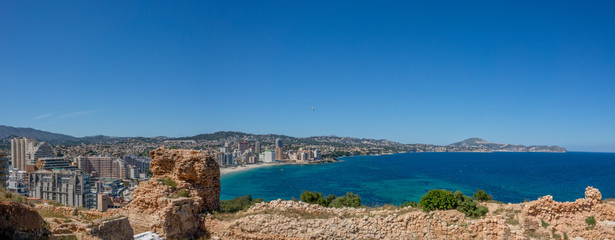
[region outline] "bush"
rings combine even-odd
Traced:
[[[596,221],[594,217],[592,216],[588,216],[585,220],[586,224],[588,225],[590,230],[591,230],[595,227]]]
[[[332,201],[336,198],[335,195],[329,195],[323,198],[321,193],[317,192],[304,191],[301,195],[300,197],[300,201],[312,204],[318,204],[325,207],[328,207]]]
[[[174,189],[177,187],[177,183],[172,179],[167,177],[167,178],[158,179],[158,181],[162,182],[164,184],[162,185],[168,186]]]
[[[251,195],[245,195],[247,196],[236,197],[232,200],[221,200],[220,203],[220,212],[230,212],[228,213],[236,212],[242,210],[246,210],[251,206],[255,204],[263,201],[263,199],[262,198],[256,199],[252,199]]]
[[[333,199],[329,205],[329,207],[339,208],[344,207],[355,207],[353,208],[361,207],[361,199],[357,194],[351,193],[346,193],[346,196],[336,197],[338,198]]]
[[[322,199],[322,200],[320,204],[321,205],[325,207],[328,207],[335,198],[336,200],[336,196],[332,194],[327,196],[323,198]],[[360,198],[359,201],[360,203]]]
[[[488,195],[487,194],[484,190],[477,190],[477,192],[473,194],[475,200],[480,201],[488,201],[492,200],[492,196]]]
[[[190,197],[190,193],[185,189],[181,189],[175,193],[174,196],[174,197],[178,198],[176,197]]]
[[[460,191],[456,191],[454,195],[457,202],[457,206],[456,209],[461,212],[465,214],[466,216],[474,218],[484,216],[488,211],[487,207],[483,206],[479,206],[471,197],[465,195],[461,192]]]
[[[318,192],[316,192],[304,191],[300,196],[300,200],[307,203],[314,204],[318,204],[322,201],[321,196],[322,198],[322,194]]]
[[[419,205],[424,211],[439,210],[443,210],[452,209],[456,207],[457,203],[455,196],[452,192],[446,190],[434,189],[436,190],[431,190],[421,198]]]
[[[474,218],[483,216],[488,212],[488,208],[484,206],[478,206],[476,202],[472,201],[464,201],[457,206],[457,210],[465,214],[466,216]]]

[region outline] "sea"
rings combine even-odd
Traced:
[[[340,196],[350,192],[360,195],[363,205],[376,207],[385,204],[399,204],[409,201],[419,201],[422,196],[431,189],[444,189],[452,191],[461,191],[467,195],[472,195],[478,189],[484,190],[496,200],[506,203],[516,203],[533,200],[545,195],[552,195],[556,201],[573,201],[578,198],[583,198],[586,186],[596,187],[602,192],[603,198],[615,198],[615,153],[572,152],[562,153],[514,153],[508,152],[476,153],[457,152],[453,153],[404,153],[389,155],[343,157],[340,162],[310,165],[282,165],[265,167],[226,174],[221,177],[221,199],[231,199],[238,196],[250,195],[254,198],[261,198],[265,200],[284,199],[298,199],[304,190],[320,192],[324,195],[332,194]]]

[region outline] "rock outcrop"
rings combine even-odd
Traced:
[[[121,217],[116,219],[103,220],[91,228],[90,232],[93,237],[106,240],[117,240],[132,239],[134,235],[134,232],[129,223],[128,218],[124,217]]]
[[[220,176],[219,167],[215,160],[201,151],[191,150],[175,150],[162,147],[150,152],[152,160],[150,167],[153,174],[152,179],[146,182],[142,182],[132,194],[135,198],[131,203],[119,211],[129,218],[131,225],[136,233],[151,231],[158,233],[161,237],[172,238],[185,238],[192,237],[202,232],[200,224],[203,213],[219,208],[220,186]]]
[[[75,208],[62,206],[63,207],[41,204],[34,206],[38,212],[44,216],[50,230],[54,237],[59,238],[75,238],[85,240],[114,240],[131,239],[134,233],[127,218],[123,216],[107,216],[103,213],[93,210],[80,210]]]
[[[468,218],[462,213],[455,210],[425,212],[412,207],[394,209],[378,208],[327,208],[317,205],[300,202],[277,200],[252,206],[249,210],[229,215],[209,215],[203,223],[212,239],[565,239],[574,239],[578,237],[585,239],[615,239],[615,206],[610,203],[603,203],[601,193],[596,188],[588,187],[584,198],[571,202],[555,202],[549,195],[532,202],[516,204],[481,203],[491,209],[487,216],[477,219]],[[584,220],[590,216],[596,217],[596,225],[588,225]]]
[[[49,238],[50,234],[49,230],[45,226],[44,220],[35,209],[28,205],[9,201],[2,201],[0,204],[0,239],[45,239]]]

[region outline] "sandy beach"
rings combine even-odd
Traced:
[[[282,165],[293,164],[291,163],[262,163],[258,164],[252,164],[243,166],[231,167],[226,167],[220,168],[220,174],[223,175],[230,173],[242,171],[259,168],[262,167],[273,166]]]

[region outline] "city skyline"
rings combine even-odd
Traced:
[[[443,145],[478,136],[494,142],[529,145],[561,145],[572,151],[615,152],[615,107],[615,80],[615,34],[610,30],[615,18],[609,11],[615,3],[598,1],[582,4],[564,2],[548,3],[447,2],[447,4],[399,2],[372,3],[366,2],[249,2],[237,3],[188,1],[184,2],[98,3],[70,1],[61,3],[5,3],[0,11],[0,53],[0,82],[3,86],[0,125],[33,128],[80,137],[100,134],[119,137],[158,136],[180,137],[220,131],[236,131],[260,134],[272,133],[298,137],[335,135],[362,138],[386,139],[403,143],[425,143]]]

